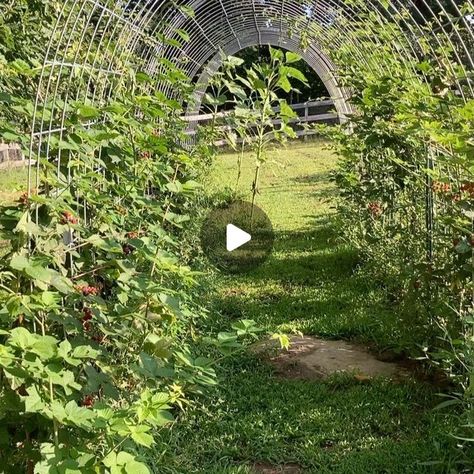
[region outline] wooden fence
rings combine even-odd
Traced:
[[[21,147],[17,144],[10,144],[0,143],[0,165],[7,165],[8,163],[13,164],[17,164],[24,160],[24,156],[22,152]]]
[[[297,137],[303,137],[315,134],[315,131],[304,127],[304,125],[308,125],[318,123],[325,123],[330,124],[339,122],[339,116],[334,110],[334,100],[320,100],[316,101],[309,101],[304,103],[292,104],[291,108],[299,115],[289,121],[295,130]],[[210,123],[214,118],[221,119],[231,115],[232,111],[228,111],[215,114],[209,114],[189,115],[183,118],[190,124],[186,135],[193,136],[197,133],[196,129],[198,125],[205,125]],[[218,128],[223,131],[233,129],[233,125],[222,125]],[[222,146],[227,144],[227,140],[219,140],[216,145]],[[272,121],[274,125],[279,125],[282,121],[277,119]],[[279,111],[276,107],[275,111]]]

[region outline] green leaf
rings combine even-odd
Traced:
[[[93,235],[87,239],[87,243],[88,242],[95,247],[107,252],[112,253],[116,253],[123,254],[123,249],[121,245],[117,241],[113,239],[105,239],[97,235]]]
[[[0,345],[0,366],[5,367],[10,367],[12,364],[13,360],[15,356],[14,355],[9,348],[3,345]]]
[[[168,425],[169,424],[174,422],[175,420],[173,416],[169,411],[163,410],[159,410],[157,411],[151,415],[148,421],[154,425],[159,427]]]
[[[219,332],[217,338],[220,343],[227,343],[225,344],[237,342],[238,338],[236,334],[231,333],[223,332]],[[240,347],[240,343],[237,343],[237,346]]]
[[[293,67],[289,66],[285,66],[280,69],[285,73],[282,75],[296,79],[301,82],[305,84],[307,84],[307,79],[305,75],[299,70]]]
[[[17,142],[21,139],[21,135],[19,134],[8,131],[4,131],[6,132],[2,132],[1,137],[7,142]]]
[[[66,414],[65,407],[61,401],[59,400],[53,400],[50,405],[51,411],[51,416],[55,419],[61,423],[64,423],[66,418]]]
[[[25,412],[30,413],[40,413],[45,409],[45,405],[36,387],[37,386],[32,386],[27,389],[28,395],[22,398],[25,404]]]
[[[50,270],[50,277],[49,284],[55,288],[63,294],[67,294],[73,292],[73,287],[69,280],[61,275],[57,272],[53,270]]]
[[[90,428],[92,425],[91,421],[94,417],[93,412],[87,408],[79,407],[75,401],[69,401],[65,407],[65,411],[66,419],[70,424],[83,428]]]
[[[275,48],[274,48],[270,46],[269,48],[271,59],[274,61],[279,61],[283,60],[284,56],[284,54],[282,50]]]
[[[69,354],[72,349],[70,342],[66,339],[59,344],[57,356],[64,359],[68,357]]]
[[[233,82],[226,80],[223,82],[231,94],[239,98],[239,99],[243,101],[247,99],[247,95],[242,87],[238,85]]]
[[[172,313],[178,317],[184,318],[184,315],[182,311],[181,311],[179,299],[174,296],[169,295],[167,294],[161,293],[159,296],[160,300]]]
[[[131,426],[130,431],[132,439],[138,444],[146,447],[150,447],[154,442],[153,436],[151,436],[148,432],[152,429],[148,426],[142,425],[137,426]]]
[[[26,75],[30,75],[32,71],[30,65],[25,61],[21,59],[16,59],[13,61],[9,63],[10,67],[18,73]]]
[[[36,335],[37,340],[31,345],[30,352],[31,352],[39,356],[42,360],[46,361],[54,358],[57,354],[57,341],[54,337],[50,336],[42,336]]]
[[[97,118],[100,114],[99,110],[95,107],[88,105],[82,104],[77,107],[77,113],[81,118],[90,119]]]
[[[183,185],[178,181],[174,181],[176,182],[171,182],[166,184],[166,187],[168,191],[173,192],[171,193],[179,194],[183,192]]]
[[[287,93],[291,92],[292,88],[292,86],[287,76],[280,76],[279,80],[278,81],[278,86],[280,87]]]
[[[189,42],[190,41],[190,37],[188,33],[184,30],[182,29],[178,29],[174,31],[178,34],[180,38],[184,40],[185,42]]]
[[[156,334],[151,333],[146,336],[143,348],[145,352],[151,355],[164,359],[171,357],[170,345],[171,347],[171,342],[165,338],[161,337]]]
[[[71,141],[59,140],[57,147],[61,150],[78,151],[79,149],[79,147],[75,142]]]
[[[10,262],[10,267],[15,270],[22,271],[29,265],[29,261],[27,257],[23,255],[18,255],[18,254],[13,256]]]
[[[240,58],[233,56],[228,56],[224,62],[224,66],[228,68],[235,68],[242,65],[245,61],[241,58]]]
[[[187,180],[183,185],[183,191],[187,193],[191,193],[196,191],[202,189],[203,185],[193,180]]]
[[[127,474],[151,474],[149,468],[143,463],[134,460],[128,462],[125,467],[125,470]]]
[[[274,333],[276,334],[272,334],[271,338],[278,341],[280,345],[280,348],[287,350],[289,349],[291,343],[289,338],[286,334],[278,333]]]
[[[150,474],[150,470],[148,468],[145,464],[138,461],[136,457],[126,452],[123,451],[118,453],[113,452],[107,455],[102,461],[105,467],[110,469],[111,474]]]
[[[287,52],[286,53],[286,63],[289,64],[295,63],[300,61],[302,59],[300,55],[296,53],[289,51]]]
[[[124,116],[127,111],[127,108],[122,104],[115,102],[108,105],[108,106],[104,108],[104,111],[115,114],[116,115],[120,115]],[[112,138],[116,135],[112,134],[106,134],[108,138]],[[138,74],[137,72],[137,79],[139,79],[143,73],[139,72]],[[144,75],[148,77],[146,74]]]
[[[21,232],[25,234],[29,234],[33,236],[37,236],[42,235],[41,230],[38,225],[31,221],[30,212],[26,211],[22,216],[14,229],[14,232],[17,233]]]
[[[282,117],[289,118],[293,118],[297,116],[296,112],[288,105],[287,101],[283,99],[284,100],[280,100],[280,114]]]
[[[45,372],[50,379],[51,383],[62,387],[67,395],[71,395],[73,390],[79,391],[83,387],[76,382],[73,372],[66,370],[62,369],[62,365],[55,363],[49,363],[45,368]]]
[[[185,15],[190,18],[194,18],[195,17],[195,13],[194,9],[190,6],[186,5],[179,5],[179,10]]]
[[[44,305],[49,308],[58,308],[61,302],[61,297],[58,293],[49,291],[44,291],[41,295],[41,300]]]
[[[72,357],[82,359],[96,359],[100,352],[90,346],[86,345],[83,345],[75,347],[72,353]]]
[[[36,341],[36,335],[29,332],[26,328],[22,327],[18,327],[11,330],[10,337],[8,343],[12,346],[17,347],[25,351],[31,347]]]
[[[10,260],[10,267],[16,270],[21,271],[32,278],[37,286],[46,291],[48,285],[52,286],[62,293],[66,294],[72,292],[73,288],[71,282],[54,270],[43,266],[42,261],[30,259],[22,255],[17,254]]]

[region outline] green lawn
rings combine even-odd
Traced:
[[[333,338],[356,338],[366,341],[377,341],[379,348],[396,348],[401,332],[393,313],[387,310],[381,291],[354,273],[359,261],[356,253],[339,238],[334,226],[334,188],[330,180],[330,174],[336,164],[336,157],[322,145],[289,144],[287,149],[276,150],[271,154],[270,163],[263,170],[261,192],[256,203],[265,210],[273,223],[276,239],[273,256],[266,264],[256,271],[240,278],[219,276],[217,282],[220,292],[217,303],[221,312],[231,320],[242,317],[255,320],[272,330],[296,331]],[[228,153],[216,164],[213,176],[214,182],[222,186],[234,187],[236,170],[236,157]],[[241,185],[239,191],[246,199],[251,200],[250,184],[252,180],[254,161],[251,156],[246,156]]]
[[[26,191],[27,185],[27,167],[16,167],[10,168],[6,168],[0,169],[0,205],[8,205],[15,201],[22,193]]]
[[[277,379],[270,367],[254,356],[247,354],[226,362],[219,368],[220,386],[186,412],[171,431],[164,430],[154,455],[155,472],[182,474],[190,473],[221,474],[252,473],[250,465],[259,462],[279,466],[295,463],[308,473],[370,474],[375,473],[401,474],[447,472],[453,443],[448,436],[450,417],[431,409],[439,402],[435,389],[413,380],[397,383],[382,379],[362,383],[349,376],[338,376],[322,382]],[[270,259],[253,273],[236,277],[217,275],[211,278],[210,285],[214,290],[205,303],[211,310],[211,317],[202,323],[204,332],[226,330],[233,321],[244,318],[253,319],[268,330],[300,331],[307,335],[351,339],[369,343],[379,349],[398,349],[410,335],[384,301],[383,292],[357,274],[357,254],[339,239],[334,226],[334,188],[328,179],[337,159],[319,143],[300,143],[271,153],[271,162],[264,170],[258,203],[272,219],[276,235],[275,249]],[[227,186],[234,188],[237,156],[225,153],[216,163],[208,187],[208,193],[218,192]],[[0,170],[0,204],[12,203],[26,187],[26,169]],[[249,199],[254,159],[247,155],[239,193]],[[444,461],[442,465],[424,463]]]
[[[349,376],[337,376],[325,381],[281,380],[274,375],[271,368],[254,356],[247,354],[227,362],[220,369],[220,386],[199,405],[190,410],[170,432],[164,432],[155,457],[156,473],[248,473],[252,463],[262,462],[278,466],[296,462],[307,473],[399,473],[448,472],[447,465],[423,464],[442,460],[449,463],[452,443],[446,433],[450,429],[448,416],[431,409],[439,402],[435,389],[413,380],[396,383],[383,379],[362,383]],[[253,319],[269,330],[300,331],[304,334],[369,342],[380,349],[396,348],[406,335],[378,289],[357,275],[357,253],[339,240],[334,227],[334,189],[328,178],[336,163],[336,157],[321,144],[298,142],[271,153],[271,162],[263,172],[261,192],[257,202],[272,219],[277,237],[273,254],[265,264],[253,273],[237,277],[218,275],[213,282],[215,290],[207,302],[213,316],[204,324],[206,331],[226,330],[235,319]],[[225,153],[217,162],[208,187],[211,193],[235,184],[237,156]],[[254,161],[247,154],[240,192],[248,198]]]

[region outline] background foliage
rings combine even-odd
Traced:
[[[50,161],[38,163],[37,184],[13,206],[2,209],[1,225],[11,245],[0,266],[0,460],[8,472],[80,472],[149,473],[142,451],[153,444],[156,433],[169,426],[193,396],[216,384],[215,359],[242,349],[241,343],[260,331],[252,321],[242,321],[213,338],[205,338],[206,348],[196,349],[195,321],[206,314],[197,295],[197,274],[187,265],[195,254],[190,217],[197,207],[198,179],[215,150],[205,141],[186,148],[179,102],[154,91],[136,58],[113,65],[124,75],[119,79],[92,80],[98,72],[86,66],[58,86],[57,95],[39,111],[54,126],[67,114],[67,131],[47,143]],[[382,25],[368,13],[354,30],[352,40],[334,52],[328,36],[328,52],[339,68],[340,82],[350,90],[355,112],[347,124],[330,132],[342,157],[336,178],[341,190],[340,211],[343,235],[361,250],[367,275],[379,282],[398,311],[401,324],[412,326],[412,336],[395,348],[430,360],[452,380],[457,393],[444,403],[463,406],[457,435],[468,467],[473,436],[474,351],[473,278],[473,145],[474,102],[464,102],[454,89],[458,63],[449,44],[441,42],[435,51],[420,44],[410,63],[398,53],[410,45],[401,44],[403,20]],[[0,132],[3,140],[28,143],[41,60],[62,2],[22,0],[4,2],[0,15]],[[161,77],[185,101],[190,88],[181,72],[168,63]],[[74,94],[92,81],[85,95],[113,91],[114,101],[96,105]],[[72,37],[68,54],[84,65],[96,54],[94,41],[85,56]],[[374,49],[369,37],[376,37],[383,47]],[[68,101],[62,103],[61,94],[67,92]]]
[[[359,249],[365,263],[363,268],[368,278],[375,279],[383,288],[399,314],[400,324],[411,328],[411,337],[401,343],[397,350],[428,359],[464,391],[442,405],[461,403],[465,409],[457,435],[466,443],[472,443],[473,432],[474,352],[473,274],[474,270],[473,221],[474,144],[472,140],[474,119],[474,102],[464,100],[454,87],[460,70],[457,57],[448,41],[442,42],[434,51],[420,43],[416,56],[409,58],[400,55],[400,50],[409,51],[409,44],[403,44],[403,18],[381,25],[369,10],[360,20],[364,27],[355,30],[344,45],[336,51],[327,49],[337,66],[340,84],[348,89],[354,113],[340,129],[329,131],[341,156],[340,166],[335,178],[340,190],[339,206],[343,236]],[[381,48],[373,48],[373,38],[377,38]],[[360,62],[357,55],[362,55],[365,60]]]
[[[192,148],[182,146],[186,141],[181,103],[158,92],[152,94],[148,75],[132,71],[138,64],[119,64],[124,74],[114,84],[114,100],[100,106],[78,100],[61,101],[63,91],[69,98],[92,78],[93,70],[78,71],[73,81],[65,81],[52,99],[40,109],[43,119],[60,124],[64,113],[68,129],[46,143],[49,160],[41,159],[34,170],[35,182],[14,206],[3,208],[0,218],[4,237],[11,244],[0,265],[0,464],[6,472],[82,472],[149,473],[140,451],[151,446],[158,431],[174,421],[175,414],[184,408],[189,397],[216,383],[213,361],[202,352],[194,354],[189,347],[197,337],[193,332],[194,321],[206,313],[198,304],[195,273],[188,267],[189,249],[187,229],[199,186],[196,181],[211,149],[199,146]],[[27,144],[34,106],[35,84],[43,48],[59,5],[54,2],[11,2],[3,12],[3,66],[0,77],[4,90],[0,129],[3,139]],[[234,328],[216,338],[207,338],[208,353],[224,352],[225,356],[241,349],[240,341],[257,330],[251,322],[235,323]],[[186,78],[170,65],[165,76],[174,90],[186,94]],[[43,156],[46,144],[39,142],[36,158]],[[96,87],[112,87],[106,81]]]

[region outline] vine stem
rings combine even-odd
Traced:
[[[129,439],[129,436],[128,436],[124,438],[120,441],[120,442],[113,446],[109,451],[104,457],[105,458],[110,455],[110,454],[116,450],[128,439]]]
[[[98,267],[97,267],[87,272],[85,272],[81,274],[76,275],[72,277],[71,276],[71,280],[76,280],[83,277],[88,275],[93,274],[108,267],[108,265],[103,265]]]
[[[237,163],[238,167],[236,183],[236,191],[238,190],[240,182],[242,172],[242,168],[243,160],[245,149],[245,136],[246,135],[242,134],[242,138],[241,151],[238,157],[238,161]]]
[[[150,279],[152,279],[155,273],[156,269],[156,259],[159,252],[160,248],[158,244],[155,252],[154,259],[150,273]],[[162,226],[164,225],[165,221],[171,205],[171,203],[168,198],[167,206],[164,213],[163,217]],[[147,302],[145,308],[145,320],[147,317],[151,301],[149,293],[147,297]],[[174,183],[176,182],[179,170],[179,164],[176,164],[173,178],[172,182]]]
[[[57,420],[53,414],[53,423],[54,439],[55,447],[59,449],[59,424]],[[49,379],[49,388],[50,398],[51,404],[54,400],[54,392],[53,385],[51,377]],[[43,314],[41,318],[42,323],[41,324],[42,336],[45,337],[46,336],[45,325],[45,319]]]
[[[260,118],[260,122],[258,128],[256,160],[257,161],[254,178],[252,186],[252,203],[250,221],[251,230],[253,226],[254,210],[260,177],[261,167],[263,163],[262,158],[264,149],[265,137],[265,116],[267,108],[270,106],[270,90],[274,77],[273,73],[267,81],[267,89],[265,93],[263,104],[261,105]]]

